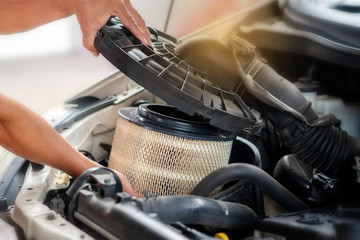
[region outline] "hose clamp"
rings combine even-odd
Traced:
[[[306,121],[297,122],[296,127],[297,125],[297,128],[294,134],[295,137],[299,136],[301,134],[306,132],[310,129],[312,125],[305,120]]]
[[[312,184],[316,186],[322,187],[324,190],[328,190],[333,189],[335,185],[338,181],[338,179],[334,179],[327,176],[321,172],[317,171],[314,169],[312,180]]]

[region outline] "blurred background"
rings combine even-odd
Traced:
[[[27,32],[10,35],[0,35],[0,92],[19,101],[37,113],[42,114],[84,89],[91,86],[117,70],[103,56],[93,57],[82,45],[82,35],[75,16],[70,17],[47,24]],[[134,6],[144,18],[148,26],[164,31],[174,36],[179,37],[247,7],[263,0],[226,0],[222,1],[216,0],[131,0]]]

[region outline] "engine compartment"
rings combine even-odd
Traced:
[[[115,44],[127,53],[136,49],[130,60],[148,68],[158,77],[169,78],[178,88],[192,96],[196,95],[200,89],[209,94],[190,102],[184,97],[180,103],[174,100],[167,102],[160,99],[172,94],[174,99],[178,93],[168,85],[163,92],[157,88],[151,90],[153,76],[142,75],[146,90],[119,71],[71,99],[61,107],[48,113],[45,117],[70,143],[90,158],[107,167],[112,153],[119,109],[133,108],[132,112],[145,104],[174,104],[193,121],[192,117],[213,125],[218,133],[220,127],[235,135],[226,166],[218,167],[200,181],[190,194],[180,195],[158,195],[142,193],[144,197],[136,198],[122,192],[121,182],[113,172],[105,169],[91,169],[76,179],[72,179],[57,170],[32,164],[28,167],[23,185],[15,201],[11,216],[26,238],[43,239],[129,239],[354,239],[360,235],[359,216],[359,189],[360,161],[358,145],[354,144],[355,154],[336,174],[329,176],[299,157],[288,144],[287,134],[282,133],[283,125],[279,125],[273,120],[284,119],[273,114],[275,107],[268,108],[244,94],[240,100],[235,94],[246,92],[231,81],[223,84],[225,89],[219,87],[222,83],[200,85],[195,79],[199,78],[206,82],[206,71],[216,68],[219,63],[206,65],[196,60],[180,60],[187,57],[175,51],[181,41],[153,29],[153,48],[148,48],[132,38],[127,30],[119,26],[119,22],[114,20],[103,30],[116,38]],[[353,60],[357,56],[359,49],[329,37],[321,31],[307,29],[306,23],[300,27],[287,17],[290,11],[296,11],[296,1],[288,1],[284,6],[274,1],[268,1],[258,6],[190,35],[187,39],[202,35],[216,37],[217,41],[226,42],[235,35],[248,41],[256,47],[256,53],[259,58],[300,90],[316,115],[323,116],[333,113],[341,122],[324,119],[333,128],[344,130],[351,137],[344,141],[342,135],[326,133],[321,140],[316,134],[311,138],[317,138],[313,144],[324,143],[322,147],[316,147],[314,151],[347,151],[349,142],[358,140],[360,136],[359,67]],[[127,75],[138,74],[133,63],[121,70]],[[180,155],[174,147],[167,162],[176,163]],[[182,87],[176,84],[178,72],[186,80]],[[258,72],[245,67],[255,80]],[[307,132],[307,125],[294,125]],[[216,34],[218,29],[225,29],[224,26],[233,26]],[[150,59],[162,66],[148,64]],[[195,87],[185,88],[189,81]],[[294,115],[286,113],[286,121]],[[194,108],[199,108],[200,112],[194,113]],[[352,52],[346,51],[349,47],[354,48]],[[224,63],[221,70],[230,65]],[[275,85],[271,81],[268,89]],[[147,183],[149,179],[139,178]],[[183,69],[191,73],[185,75]],[[185,131],[184,136],[192,135]],[[122,59],[121,68],[126,61]],[[177,131],[171,130],[170,135]]]

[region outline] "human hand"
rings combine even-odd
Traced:
[[[134,35],[136,37],[145,44],[150,45],[151,41],[150,34],[143,19],[138,12],[134,8],[129,0],[75,0],[75,11],[83,36],[83,44],[94,56],[98,56],[99,54],[94,45],[94,41],[98,30],[104,26],[110,17],[117,16],[125,27],[129,29]]]
[[[123,189],[123,191],[128,193],[132,195],[133,196],[138,197],[142,197],[141,195],[134,190],[129,180],[121,173],[113,169],[110,170],[114,171],[117,174],[121,181]]]

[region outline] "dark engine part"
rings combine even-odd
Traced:
[[[280,159],[277,164],[274,170],[274,178],[285,187],[290,191],[303,200],[308,200],[308,198],[311,194],[313,188],[309,179],[309,175],[308,173],[312,171],[312,168],[308,165],[296,158],[296,154],[290,154],[292,155],[287,155]]]
[[[93,168],[92,168],[86,171],[78,177],[68,190],[67,194],[71,199],[76,195],[78,190],[87,185],[96,183],[103,184],[100,186],[105,186],[107,187],[102,189],[102,195],[105,197],[111,196],[111,195],[114,191],[117,192],[122,192],[122,185],[120,180],[116,174],[112,171],[106,168],[99,167]]]
[[[226,166],[214,171],[202,180],[196,187],[191,194],[207,197],[218,187],[226,183],[233,181],[240,180],[245,180],[249,181],[254,184],[258,187],[265,193],[276,201],[283,207],[287,210],[292,211],[297,211],[302,210],[310,208],[300,200],[264,171],[261,169],[252,165],[243,163],[235,163]]]
[[[326,205],[332,205],[343,202],[352,201],[358,197],[358,196],[354,190],[353,185],[345,181],[339,182],[339,180],[330,178],[310,166],[300,159],[294,154],[290,154],[282,157],[277,163],[273,175],[276,180],[294,194],[313,207],[320,207]],[[350,194],[343,194],[348,193]]]
[[[333,240],[337,239],[352,240],[358,239],[360,232],[360,223],[359,219],[360,209],[356,206],[340,206],[338,207],[334,207],[323,209],[314,209],[306,211],[282,214],[274,218],[270,218],[262,220],[257,227],[258,235],[260,235],[264,238],[273,234],[290,239],[296,240],[305,239],[314,239]]]
[[[99,31],[95,40],[95,45],[100,52],[113,64],[125,74],[149,91],[169,104],[177,108],[183,112],[191,116],[198,114],[209,120],[210,125],[232,133],[251,133],[258,132],[261,128],[256,115],[250,110],[239,96],[235,93],[224,90],[207,81],[201,74],[201,73],[174,55],[173,51],[179,40],[159,31],[155,29],[149,29],[152,35],[153,48],[142,44],[117,20],[112,18],[106,27]]]
[[[121,202],[124,197],[118,194],[116,199],[110,198],[104,198],[92,190],[88,189],[79,190],[78,199],[78,206],[75,215],[76,219],[99,233],[106,238],[110,238],[129,239],[188,239],[163,223],[147,215],[135,207],[129,204],[122,204]],[[132,198],[126,194],[125,198]]]
[[[108,169],[102,168],[94,168],[87,171],[77,178],[67,192],[67,196],[71,198],[68,211],[68,219],[80,228],[90,233],[99,239],[108,238],[133,239],[187,239],[185,234],[181,235],[170,226],[165,224],[173,224],[177,225],[178,223],[202,225],[214,228],[227,229],[239,231],[250,231],[254,229],[258,221],[256,213],[250,208],[242,204],[226,202],[198,196],[168,196],[149,198],[133,198],[129,195],[121,192],[121,183],[115,173]],[[206,239],[203,234],[195,230],[190,233],[198,236],[191,239]],[[183,226],[180,230],[184,231]],[[206,238],[213,239],[211,236]]]
[[[311,103],[306,100],[298,89],[291,83],[279,75],[269,66],[255,57],[255,47],[244,40],[236,37],[230,40],[227,46],[224,42],[208,37],[199,37],[180,43],[175,50],[176,54],[190,64],[204,72],[209,80],[223,88],[238,93],[247,105],[257,110],[267,117],[282,136],[287,146],[300,158],[329,177],[336,178],[346,170],[349,170],[353,160],[360,152],[360,140],[350,136],[339,128],[339,122],[332,114],[319,117],[311,107]]]
[[[126,199],[132,199],[129,194],[122,195],[122,186],[120,180],[114,172],[105,168],[92,168],[80,175],[74,182],[66,193],[71,200],[68,211],[68,220],[85,231],[89,232],[98,239],[112,239],[116,238],[123,239],[187,239],[161,222],[148,216],[137,208],[128,204],[121,204],[122,201],[126,202]]]
[[[205,225],[216,228],[229,229],[240,231],[254,228],[257,222],[257,216],[251,208],[241,204],[215,200],[210,198],[189,195],[187,196],[163,196],[151,198],[140,198],[135,201],[137,206],[146,213],[155,213],[161,221],[170,224],[176,223],[178,221],[187,224]]]

